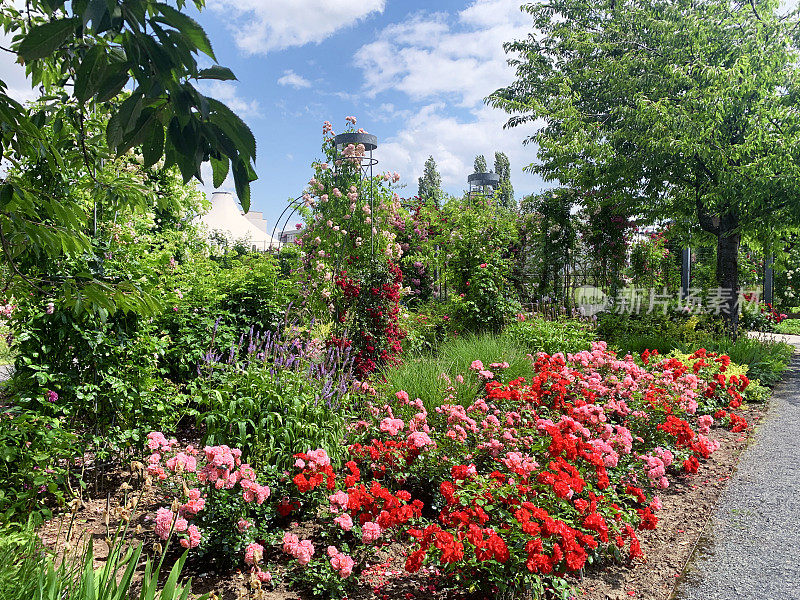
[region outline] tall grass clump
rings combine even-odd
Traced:
[[[32,519],[26,526],[0,529],[0,600],[188,600],[191,593],[191,581],[184,585],[179,581],[187,556],[186,552],[176,561],[162,586],[159,581],[166,551],[165,547],[160,559],[153,561],[150,557],[144,558],[142,544],[131,548],[120,534],[114,537],[104,564],[98,568],[94,567],[95,555],[91,539],[81,551],[69,553],[67,544],[58,546],[64,551],[54,554],[45,548],[37,533]],[[191,596],[195,600],[207,600],[209,594],[198,597]],[[136,574],[141,568],[144,574],[137,578]]]
[[[385,369],[383,373],[390,393],[400,390],[406,391],[412,399],[420,397],[429,413],[439,406],[447,394],[446,389],[452,385],[455,389],[457,403],[467,406],[472,403],[482,390],[481,382],[469,367],[478,359],[488,369],[490,364],[505,362],[510,366],[502,371],[502,379],[506,381],[520,377],[530,378],[533,374],[530,360],[526,350],[505,336],[492,333],[483,333],[448,339],[431,354],[417,354],[404,357],[402,365]],[[460,374],[464,379],[464,383],[458,383],[457,378]]]

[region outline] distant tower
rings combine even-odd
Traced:
[[[488,172],[477,172],[469,175],[467,179],[469,188],[468,195],[470,200],[477,198],[490,198],[499,185],[500,179],[499,174]]]

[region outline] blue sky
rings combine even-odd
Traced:
[[[482,98],[514,78],[505,61],[502,42],[526,36],[531,30],[531,18],[519,11],[520,0],[487,0],[423,2],[416,0],[207,0],[206,10],[194,15],[208,33],[220,63],[234,69],[238,82],[214,82],[203,91],[228,103],[252,127],[258,143],[257,180],[253,185],[252,209],[263,211],[271,227],[288,200],[300,194],[311,175],[310,163],[320,157],[322,121],[330,119],[336,132],[344,128],[344,116],[356,115],[359,126],[378,136],[379,169],[400,172],[403,196],[414,196],[423,163],[430,154],[436,159],[447,191],[457,194],[464,190],[475,154],[483,153],[491,166],[495,150],[510,155],[513,183],[517,197],[546,187],[537,177],[523,173],[522,168],[535,160],[535,147],[521,144],[533,129],[502,130],[507,114],[484,105]],[[0,75],[19,98],[31,97],[23,77],[8,56],[0,56]]]
[[[535,159],[535,148],[521,144],[530,129],[502,130],[507,114],[485,106],[482,98],[514,78],[506,63],[501,43],[527,35],[531,31],[530,18],[519,11],[520,0],[488,0],[431,2],[388,0],[294,0],[288,3],[271,0],[209,0],[207,9],[197,16],[210,36],[220,63],[232,68],[240,81],[213,84],[207,91],[237,108],[255,133],[259,145],[257,167],[259,179],[253,186],[253,210],[262,210],[272,225],[289,197],[298,196],[311,175],[310,163],[320,155],[322,121],[331,120],[336,131],[343,129],[346,115],[356,115],[359,125],[379,137],[378,157],[380,170],[398,171],[407,187],[400,193],[414,196],[423,163],[430,154],[435,157],[448,192],[459,193],[464,189],[475,154],[484,153],[491,166],[495,150],[505,151],[510,157],[517,196],[543,188],[541,180],[521,170]]]

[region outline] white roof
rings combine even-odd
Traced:
[[[271,236],[251,222],[247,217],[243,215],[239,206],[234,197],[230,192],[219,191],[212,194],[210,210],[200,217],[200,221],[211,231],[222,231],[231,242],[244,239],[248,240],[250,245],[256,249],[263,251],[268,249],[272,246],[277,247],[277,243]]]

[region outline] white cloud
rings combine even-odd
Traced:
[[[237,46],[248,54],[263,54],[268,52],[311,43],[319,43],[337,31],[353,24],[375,12],[383,12],[386,0],[286,0],[282,1],[268,0],[210,0],[208,6],[224,15],[229,21],[229,28],[233,31]]]
[[[257,117],[262,116],[259,102],[255,99],[249,100],[242,98],[239,94],[237,86],[233,82],[225,81],[210,80],[208,81],[201,81],[198,87],[202,93],[210,96],[222,102],[241,117]]]
[[[282,86],[290,86],[298,89],[311,87],[311,82],[307,79],[291,70],[286,70],[283,75],[277,81],[278,84]]]
[[[362,47],[356,55],[356,65],[363,70],[367,94],[373,96],[388,90],[401,91],[414,100],[422,100],[444,96],[457,98],[461,105],[471,107],[498,88],[511,82],[514,77],[513,69],[507,65],[502,43],[527,36],[532,27],[530,15],[520,12],[520,0],[477,0],[453,17],[444,13],[419,13],[405,22],[388,26],[378,36],[376,40]]]
[[[374,114],[375,121],[401,117],[404,124],[395,135],[379,141],[378,155],[381,170],[399,171],[407,185],[405,194],[414,195],[427,156],[434,156],[446,190],[457,195],[467,188],[467,175],[473,172],[474,156],[484,154],[491,169],[495,151],[505,152],[509,157],[512,169],[512,183],[518,197],[550,187],[540,177],[523,172],[523,168],[536,160],[536,145],[523,146],[523,141],[533,134],[538,125],[528,125],[510,129],[502,129],[509,115],[484,104],[483,99],[497,89],[514,81],[514,70],[507,65],[502,43],[526,37],[532,30],[531,17],[519,10],[520,0],[475,0],[457,14],[422,12],[382,30],[373,41],[362,47],[356,55],[356,65],[362,69],[366,96],[384,100],[383,93],[400,92],[419,107],[415,112],[384,101]],[[462,109],[455,113],[451,108],[455,101]]]
[[[20,102],[24,102],[36,99],[39,95],[37,91],[33,90],[29,81],[26,76],[24,67],[16,63],[16,55],[0,49],[0,79],[7,85],[7,89],[6,93],[12,98]],[[5,48],[10,47],[12,36],[4,34],[0,31],[0,44]]]
[[[406,195],[415,195],[417,188],[417,178],[422,175],[424,163],[428,156],[434,156],[445,187],[450,193],[458,194],[467,187],[467,175],[472,173],[474,157],[479,154],[484,154],[491,169],[495,151],[505,152],[509,157],[512,169],[511,180],[518,198],[524,195],[550,187],[542,181],[540,177],[523,172],[522,168],[535,161],[536,149],[534,145],[523,146],[522,141],[534,131],[531,126],[508,129],[501,128],[509,115],[491,107],[481,106],[469,112],[471,118],[462,120],[446,113],[445,103],[435,103],[424,106],[405,127],[385,141],[380,140],[377,155],[380,161],[380,170],[397,171],[403,175],[402,181],[407,184]]]

